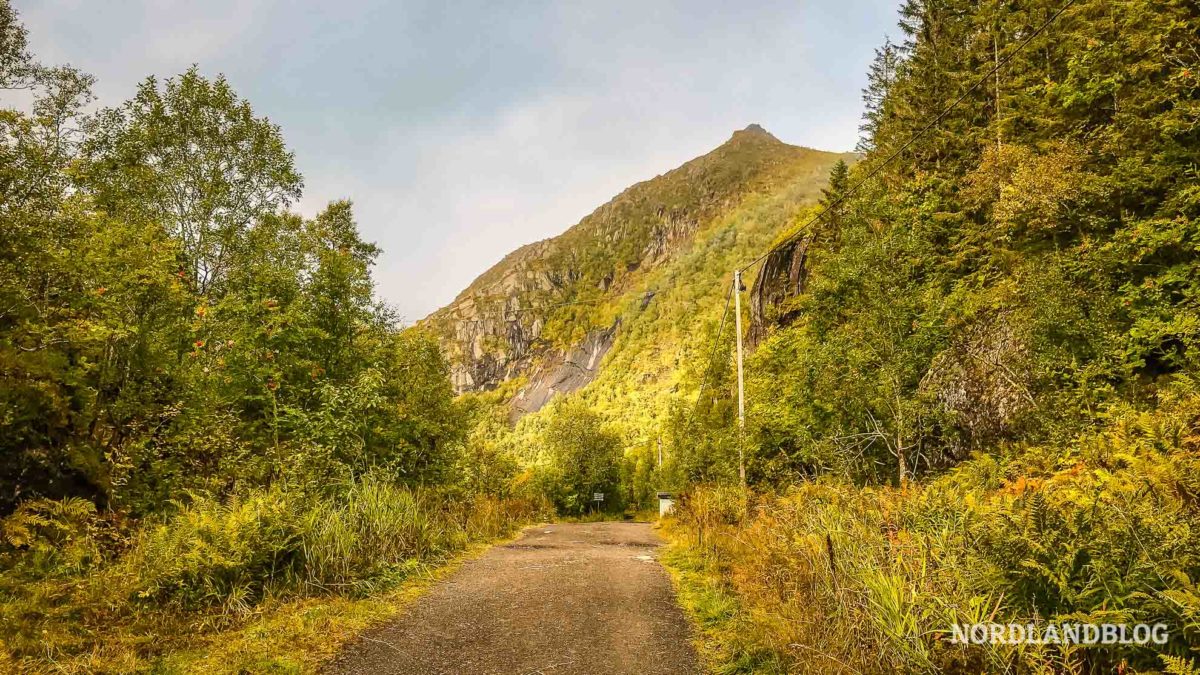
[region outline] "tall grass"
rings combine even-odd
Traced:
[[[726,489],[699,489],[681,499],[667,530],[680,548],[720,575],[743,611],[736,625],[743,652],[766,648],[796,672],[1045,673],[1176,672],[1200,653],[1200,472],[1200,397],[1186,387],[1165,395],[1158,411],[1114,410],[1106,427],[1062,447],[1024,447],[996,456],[979,456],[929,483],[901,489],[857,486],[831,479],[797,485],[781,494],[757,496],[744,508],[742,494]],[[1167,623],[1172,638],[1166,646],[1107,645],[1087,648],[1031,645],[954,645],[948,640],[952,624],[991,622],[1044,624],[1051,621],[1093,623]]]
[[[304,583],[317,588],[356,593],[370,592],[411,570],[414,562],[441,558],[476,541],[492,539],[511,533],[518,526],[531,520],[537,511],[531,503],[482,497],[470,499],[450,499],[435,491],[409,491],[378,480],[358,482],[338,504],[326,502],[306,513],[301,551],[304,562]]]
[[[17,671],[59,670],[89,672],[98,667],[116,672],[149,667],[154,660],[211,629],[226,628],[255,615],[267,601],[319,595],[358,597],[387,590],[419,570],[440,563],[472,543],[495,539],[544,514],[543,506],[532,501],[476,496],[469,498],[440,491],[407,488],[378,478],[368,477],[321,496],[279,485],[224,499],[195,494],[180,504],[172,515],[105,539],[120,527],[80,502],[33,502],[0,523],[0,671],[6,663]]]

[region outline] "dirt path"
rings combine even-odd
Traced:
[[[326,669],[328,673],[466,674],[672,674],[700,673],[686,620],[676,603],[669,578],[655,559],[660,540],[647,523],[610,523],[558,524],[529,529],[516,542],[496,547],[468,563],[421,598],[394,623],[366,633],[342,652]]]

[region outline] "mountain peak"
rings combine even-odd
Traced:
[[[756,123],[751,123],[746,127],[733,133],[730,140],[749,140],[768,141],[776,143],[782,143],[776,137],[767,131],[760,125]]]

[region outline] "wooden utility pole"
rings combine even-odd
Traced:
[[[660,435],[657,439],[657,466],[661,469],[663,461],[662,444],[662,440]]]
[[[739,269],[734,274],[735,318],[737,378],[738,388],[738,411],[739,419],[738,442],[739,474],[740,482],[743,490],[746,486],[746,471],[744,455],[744,429],[745,419],[742,334],[740,303],[740,295],[742,288]]]
[[[993,41],[995,65],[995,114],[996,136],[997,150],[1000,150],[1002,143],[1001,104],[1001,84],[1000,65],[998,43],[998,38],[999,26],[993,34]]]

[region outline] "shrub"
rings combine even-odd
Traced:
[[[1066,445],[1015,448],[1000,457],[978,456],[931,482],[906,488],[860,487],[833,479],[802,483],[781,494],[757,497],[744,520],[736,516],[728,490],[697,490],[679,501],[671,532],[720,566],[740,601],[750,607],[760,644],[787,658],[795,670],[829,672],[1110,672],[1120,669],[1155,669],[1190,658],[1200,646],[1200,538],[1197,464],[1200,460],[1200,396],[1193,381],[1182,379],[1161,395],[1157,410],[1111,409],[1106,426]],[[1032,645],[954,646],[948,641],[951,624],[982,623],[1166,623],[1171,637],[1167,646],[1106,646],[1073,649]]]
[[[305,533],[301,506],[293,495],[279,489],[256,491],[245,497],[234,497],[224,502],[205,496],[196,496],[173,517],[145,532],[134,551],[122,563],[135,566],[142,583],[137,595],[142,600],[172,602],[186,609],[195,609],[216,604],[232,609],[246,609],[263,596],[270,584],[287,581],[303,563],[301,552]]]
[[[136,671],[142,661],[210,628],[232,625],[259,611],[266,600],[332,594],[357,597],[388,589],[419,570],[438,563],[471,544],[511,534],[518,526],[546,513],[543,503],[527,499],[465,498],[446,491],[408,488],[376,474],[314,492],[283,484],[221,499],[201,492],[176,505],[176,511],[144,524],[128,544],[113,539],[118,530],[83,500],[29,501],[0,523],[0,665],[37,670],[50,658],[67,671],[89,672],[100,666]]]

